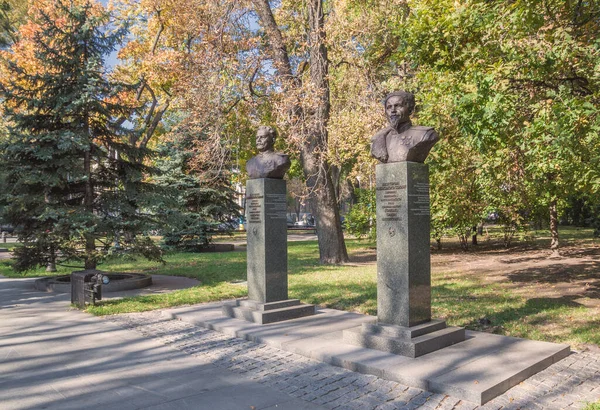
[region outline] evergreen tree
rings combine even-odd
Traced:
[[[165,245],[188,251],[197,251],[210,243],[212,233],[217,230],[227,232],[233,230],[240,216],[239,207],[235,202],[233,191],[226,172],[220,172],[218,176],[213,175],[207,170],[200,172],[190,169],[189,160],[193,154],[187,148],[185,142],[164,144],[160,147],[157,165],[161,172],[156,178],[156,182],[163,190],[164,205],[156,208],[161,222],[160,228]]]
[[[16,232],[24,245],[16,251],[15,270],[25,270],[55,262],[57,254],[61,260],[82,260],[86,269],[95,269],[98,263],[111,248],[115,236],[125,232],[126,247],[140,251],[147,257],[161,259],[158,250],[148,238],[136,235],[141,228],[140,196],[144,189],[142,181],[144,170],[143,159],[149,153],[128,144],[131,131],[122,127],[117,119],[132,115],[131,107],[121,102],[131,87],[109,80],[103,62],[121,41],[126,31],[112,27],[109,15],[101,5],[92,0],[46,0],[37,2],[30,14],[30,21],[21,32],[21,39],[6,56],[6,69],[9,73],[0,86],[1,97],[5,100],[6,115],[9,122],[8,137],[0,148],[5,169],[5,191],[1,193],[5,219],[17,228]]]

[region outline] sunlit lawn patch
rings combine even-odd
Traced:
[[[471,273],[453,272],[441,272],[432,275],[432,317],[444,318],[452,325],[530,339],[570,343],[576,345],[587,343],[600,345],[600,319],[594,311],[562,297],[537,297],[534,286],[530,292],[518,293],[505,282],[489,283],[484,281],[485,277]],[[202,285],[193,288],[160,295],[142,296],[117,300],[104,300],[95,307],[89,307],[88,312],[101,315],[156,309],[242,297],[247,296],[247,289],[244,283],[239,284],[246,279],[246,252],[228,252],[223,253],[173,253],[166,255],[166,265],[140,260],[114,259],[101,266],[103,270],[115,272],[140,272],[156,274],[183,276],[198,279]],[[289,242],[289,297],[326,307],[376,315],[376,263],[359,263],[340,266],[321,266],[318,260],[318,246],[316,241]],[[348,240],[347,245],[351,255],[363,255],[373,251],[374,244],[366,241]],[[0,261],[0,272],[15,277],[5,261]],[[41,269],[26,276],[38,276],[46,273]],[[61,269],[63,274],[69,272],[65,269]]]

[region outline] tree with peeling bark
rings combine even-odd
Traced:
[[[286,130],[299,150],[301,162],[310,196],[314,202],[316,214],[316,223],[321,263],[328,264],[343,263],[349,261],[343,235],[339,210],[332,174],[332,167],[328,158],[328,125],[330,118],[330,104],[329,64],[325,24],[324,2],[320,0],[308,0],[304,11],[307,17],[305,58],[300,66],[309,65],[309,74],[303,77],[301,68],[294,74],[288,49],[280,27],[276,21],[272,7],[268,0],[251,0],[267,39],[268,49],[284,94],[282,109],[287,113]]]
[[[329,160],[328,143],[328,124],[330,115],[329,66],[325,33],[325,17],[321,2],[308,2],[305,9],[296,10],[295,5],[287,5],[279,10],[293,16],[296,33],[301,44],[290,53],[269,2],[235,1],[209,2],[150,0],[144,1],[114,0],[114,9],[125,18],[132,18],[133,39],[120,53],[126,64],[123,73],[142,74],[156,94],[170,97],[169,116],[172,121],[169,133],[172,137],[198,135],[191,149],[190,166],[197,170],[217,172],[233,164],[242,170],[244,162],[252,154],[251,137],[259,124],[277,125],[290,154],[300,159],[314,207],[320,211],[316,218],[322,263],[342,263],[348,260],[343,237],[334,182],[331,175],[336,173]],[[257,33],[253,10],[257,14],[261,30]],[[292,60],[298,68],[294,74]]]

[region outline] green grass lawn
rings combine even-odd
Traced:
[[[490,331],[501,334],[538,340],[569,343],[573,345],[590,344],[600,345],[600,318],[592,314],[593,310],[571,302],[566,298],[536,298],[534,293],[527,296],[519,295],[502,283],[487,284],[484,277],[458,272],[443,272],[432,275],[432,316],[446,319],[450,325],[463,326],[469,329]],[[247,296],[246,286],[238,282],[246,280],[246,252],[228,252],[224,253],[172,253],[165,256],[167,264],[163,265],[143,260],[114,259],[102,265],[101,269],[111,272],[138,272],[191,277],[200,280],[201,286],[165,294],[101,301],[97,306],[86,309],[92,314],[103,315],[148,310],[241,297]],[[289,242],[289,297],[325,307],[376,315],[376,265],[371,263],[336,266],[321,266],[318,260],[318,246],[315,240],[302,242]],[[348,239],[347,244],[350,254],[357,255],[373,248],[375,243]],[[22,277],[11,270],[8,261],[0,261],[0,274],[12,277]],[[47,274],[42,268],[25,276],[40,276]],[[58,274],[65,274],[74,269],[60,268]],[[481,323],[480,318],[486,318],[489,322]],[[574,231],[575,235],[580,235],[580,230]]]
[[[589,403],[582,409],[585,410],[600,410],[600,401],[598,401],[594,403]]]
[[[3,243],[0,239],[0,248],[3,249],[7,249],[11,250],[16,247],[21,245],[20,244],[20,243],[11,242]]]

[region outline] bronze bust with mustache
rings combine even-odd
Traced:
[[[413,126],[410,118],[415,106],[414,94],[403,91],[397,91],[387,95],[384,102],[385,110],[390,126],[378,132],[371,140],[371,155],[383,163],[402,162],[406,161],[423,163],[427,157],[432,147],[440,139],[432,127]]]

